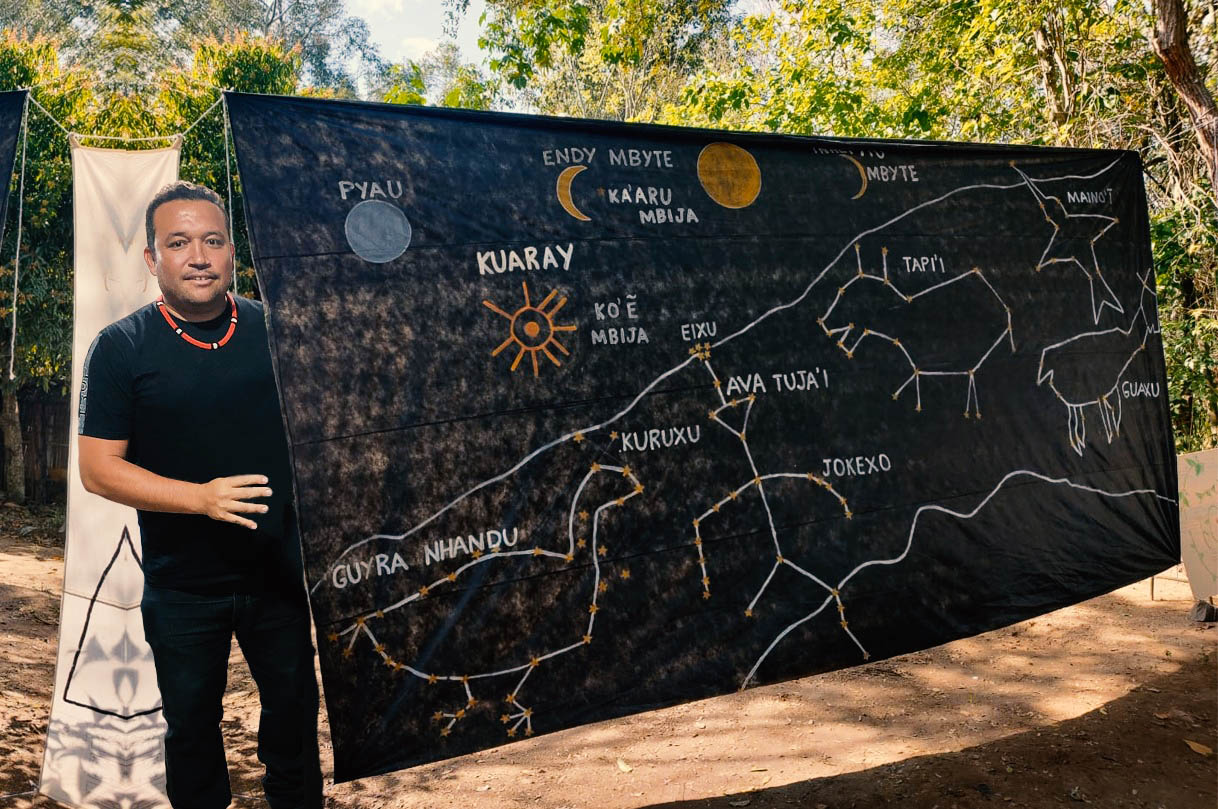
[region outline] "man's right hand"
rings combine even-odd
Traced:
[[[244,502],[251,499],[270,497],[273,491],[266,486],[268,479],[262,475],[251,474],[217,478],[199,486],[200,505],[199,512],[215,520],[234,523],[255,530],[258,524],[240,514],[260,514],[268,512],[268,506],[264,504]]]

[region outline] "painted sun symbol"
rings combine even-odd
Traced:
[[[551,349],[555,349],[568,357],[571,353],[558,341],[556,332],[576,331],[576,325],[559,325],[554,322],[554,316],[567,302],[567,297],[561,297],[551,307],[551,303],[558,294],[557,290],[551,292],[537,305],[531,305],[527,282],[523,282],[524,305],[511,314],[489,300],[484,300],[483,305],[509,321],[509,337],[491,352],[491,356],[497,356],[510,346],[517,345],[518,351],[511,365],[511,370],[515,371],[527,353],[531,360],[535,378],[539,373],[539,354],[543,354],[556,366],[561,367],[562,363]]]

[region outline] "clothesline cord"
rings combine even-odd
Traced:
[[[18,207],[16,240],[16,252],[14,261],[13,284],[11,303],[11,331],[10,338],[9,379],[11,383],[15,378],[15,352],[17,325],[17,303],[21,250],[24,190],[24,183],[28,142],[28,127],[29,102],[33,96],[27,92],[22,117],[22,158],[18,194]]]
[[[218,106],[222,105],[222,97],[213,102],[199,117],[181,132],[163,135],[135,137],[100,135],[73,132],[66,127],[49,111],[34,98],[32,94],[28,94],[27,99],[56,125],[65,135],[79,139],[85,139],[126,142],[132,143],[171,140],[183,137],[190,132]]]

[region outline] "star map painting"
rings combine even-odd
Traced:
[[[1140,160],[1130,152],[793,137],[345,102],[227,94],[253,250],[291,448],[302,537],[339,781],[409,766],[579,725],[879,659],[1007,625],[1100,594],[1170,566],[1179,558],[1176,482]]]

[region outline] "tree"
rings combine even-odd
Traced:
[[[32,384],[46,389],[53,385],[65,385],[70,368],[72,308],[71,275],[71,170],[67,140],[53,122],[39,112],[30,111],[24,156],[25,170],[24,197],[17,198],[18,178],[13,179],[0,264],[0,318],[7,323],[12,316],[18,209],[22,208],[23,225],[20,286],[16,300],[18,311],[18,329],[14,355],[16,380],[9,380],[7,372],[0,375],[0,427],[6,452],[4,485],[8,498],[19,502],[25,498],[22,438],[16,393],[24,385]],[[61,69],[57,51],[48,39],[21,40],[10,34],[0,38],[0,91],[35,86],[32,96],[60,120],[86,122],[95,114],[83,75]]]
[[[702,66],[704,50],[727,28],[732,0],[677,0],[660,4],[644,0],[594,0],[572,3],[559,0],[493,0],[487,4],[480,45],[489,52],[491,71],[522,93],[524,102],[544,112],[633,121],[653,121],[666,103],[678,97],[687,76]],[[460,15],[467,8],[467,0],[448,0],[451,14]]]
[[[303,77],[314,86],[326,87],[342,95],[354,96],[360,81],[378,76],[386,67],[371,39],[366,22],[346,13],[346,0],[28,0],[0,11],[0,29],[10,29],[25,36],[44,35],[56,40],[64,65],[83,69],[102,85],[136,93],[149,92],[165,69],[188,66],[197,42],[249,34],[299,50]]]
[[[360,79],[374,79],[387,68],[371,39],[367,24],[361,18],[346,14],[346,0],[233,0],[226,4],[227,11],[207,30],[192,30],[187,37],[192,43],[204,37],[222,38],[245,32],[280,43],[289,49],[299,48],[303,79],[313,86],[329,88],[341,96],[356,96]],[[353,74],[347,66],[349,61],[357,62],[359,70]],[[198,3],[207,3],[212,0],[193,0]]]
[[[391,103],[423,105],[430,102],[441,106],[483,110],[490,109],[500,97],[497,82],[485,76],[475,64],[461,61],[458,47],[450,42],[443,43],[416,62],[410,61],[404,64],[390,66],[372,90],[372,97]]]
[[[1155,21],[1151,42],[1155,53],[1163,63],[1169,79],[1188,110],[1203,158],[1206,164],[1214,200],[1218,204],[1218,108],[1192,53],[1188,39],[1188,20],[1182,0],[1152,0]]]

